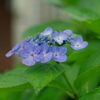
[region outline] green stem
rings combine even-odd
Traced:
[[[56,87],[58,86],[48,84],[47,86],[54,87],[59,89],[63,91],[69,96],[73,98],[76,98],[72,95],[74,94],[72,94],[68,91],[62,88]]]
[[[62,74],[64,77],[69,86],[72,91],[74,95],[74,97],[76,97],[76,93],[73,87],[67,77],[64,72]]]

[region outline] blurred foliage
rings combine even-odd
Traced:
[[[84,39],[85,40],[89,42],[89,43],[88,47],[82,50],[75,51],[71,49],[68,45],[64,45],[68,48],[70,48],[68,52],[67,51],[68,59],[66,62],[62,63],[66,66],[65,64],[67,64],[71,67],[65,73],[68,77],[69,81],[74,88],[77,93],[79,93],[78,95],[81,99],[78,100],[100,100],[100,88],[97,88],[100,84],[99,85],[100,80],[99,76],[100,64],[99,58],[100,54],[100,39],[99,41],[100,35],[100,0],[42,0],[57,7],[61,10],[58,11],[62,13],[60,14],[66,14],[66,19],[53,21],[48,22],[39,24],[40,25],[33,26],[29,28],[23,33],[23,37],[32,36],[35,34],[42,32],[46,27],[52,27],[54,31],[55,30],[59,30],[72,29],[76,36],[77,35],[82,35]],[[66,100],[72,100],[66,96],[66,93],[70,95],[69,92],[72,93],[72,91],[69,86],[66,82],[62,75],[59,75],[68,68],[66,68],[62,67],[59,65],[55,71],[52,66],[51,70],[52,74],[48,71],[46,72],[47,69],[44,66],[43,69],[39,69],[37,64],[35,67],[27,68],[20,64],[18,68],[8,72],[0,75],[0,100],[64,100],[68,99]],[[35,95],[35,92],[38,88],[41,90],[38,96]],[[48,79],[44,77],[43,73],[45,73],[45,71],[48,78]],[[41,84],[41,83],[42,78],[45,82]],[[19,91],[21,92],[8,92],[10,91]],[[60,66],[63,69],[61,70],[60,71]],[[42,88],[45,86],[50,86],[48,87]],[[49,63],[54,64],[52,61]],[[27,90],[25,89],[32,89],[33,90]],[[38,73],[41,70],[41,73],[38,74]],[[4,91],[9,91],[7,92],[2,92]],[[39,83],[37,85],[36,81],[37,82]],[[33,68],[37,67],[37,69]],[[35,80],[34,78],[33,76],[35,76]],[[36,70],[37,73],[35,73]],[[40,78],[40,80],[37,79]],[[25,90],[27,91],[21,91]],[[48,68],[49,66],[46,67]],[[33,88],[35,89],[34,91]]]
[[[38,33],[42,32],[45,28],[50,27],[52,27],[54,31],[55,30],[63,30],[67,28],[67,29],[71,29],[75,31],[75,27],[78,27],[78,25],[76,26],[74,26],[73,22],[69,22],[63,21],[57,20],[59,21],[53,21],[45,23],[43,23],[39,25],[33,26],[26,30],[25,31],[23,34],[23,37],[32,36],[33,36]],[[72,26],[73,24],[73,28]]]
[[[62,91],[58,89],[51,87],[46,87],[38,94],[40,95],[35,95],[35,94],[34,90],[30,90],[15,92],[10,92],[4,91],[6,92],[0,92],[0,100],[48,100],[46,99],[51,100],[60,100],[66,97],[66,94]],[[56,95],[57,94],[59,95]]]

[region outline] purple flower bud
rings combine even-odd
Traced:
[[[73,40],[71,40],[71,47],[75,50],[79,50],[85,48],[88,44],[88,42],[82,40],[84,39],[80,36],[77,37]]]

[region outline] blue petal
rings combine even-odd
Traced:
[[[25,50],[21,51],[19,55],[20,56],[24,58],[28,57],[30,53],[26,48]]]
[[[42,53],[38,55],[35,55],[33,59],[37,62],[40,62],[43,58],[43,54]]]
[[[27,49],[31,52],[31,50],[32,52],[34,48],[34,44],[26,42],[25,42],[24,46],[24,50]]]
[[[61,32],[57,34],[56,32],[53,36],[53,38],[58,44],[62,44],[64,40],[65,40],[69,37],[68,36],[65,32]]]
[[[72,35],[73,33],[73,31],[69,29],[62,31],[68,34],[68,35]]]
[[[9,57],[13,55],[14,54],[11,49],[9,52],[4,55],[7,57]]]
[[[88,44],[88,42],[82,40],[84,39],[80,36],[77,37],[73,40],[71,40],[71,47],[75,50],[79,50],[85,48]]]
[[[64,32],[60,32],[59,35],[61,38],[62,36],[62,40],[66,40],[68,37],[68,35]]]
[[[35,64],[35,60],[34,62],[33,57],[29,56],[29,57],[22,60],[22,63],[27,66],[31,66]]]
[[[41,52],[41,46],[34,46],[33,52],[36,54],[42,53]]]
[[[19,50],[24,44],[25,41],[23,41],[15,45],[12,49],[13,52],[15,52]]]
[[[57,36],[58,35],[58,31],[53,31],[52,37],[53,36]]]
[[[52,28],[49,27],[45,29],[44,32],[41,33],[41,35],[46,36],[51,35],[53,31]]]
[[[55,46],[51,47],[52,54],[53,53],[58,51],[56,46]]]
[[[49,46],[47,43],[43,43],[41,49],[42,47],[42,52],[48,52]]]
[[[82,36],[78,36],[73,40],[75,41],[79,41],[81,44],[83,41],[83,40]]]
[[[67,60],[67,56],[65,55],[59,55],[59,56],[52,59],[58,62],[65,62]]]
[[[85,41],[82,43],[82,47],[85,48],[88,44],[89,43]]]
[[[62,46],[57,48],[59,49],[58,50],[59,54],[65,54],[67,52],[67,48]]]
[[[51,60],[52,56],[52,52],[50,52],[46,54],[45,55],[41,61],[41,63],[45,63]]]

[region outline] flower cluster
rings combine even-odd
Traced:
[[[84,41],[83,40],[81,36],[76,36],[78,37],[74,38],[73,33],[71,30],[57,31],[53,31],[52,28],[49,27],[47,28],[42,32],[38,34],[33,37],[28,37],[23,41],[13,47],[12,50],[9,51],[6,55],[6,57],[9,57],[14,54],[18,55],[18,56],[23,58],[21,62],[27,66],[31,66],[38,62],[45,63],[51,60],[55,60],[57,62],[65,62],[67,60],[66,51],[67,53],[67,48],[61,45],[66,44],[70,44],[71,47],[75,50],[79,50],[85,48],[88,44],[88,42]]]

